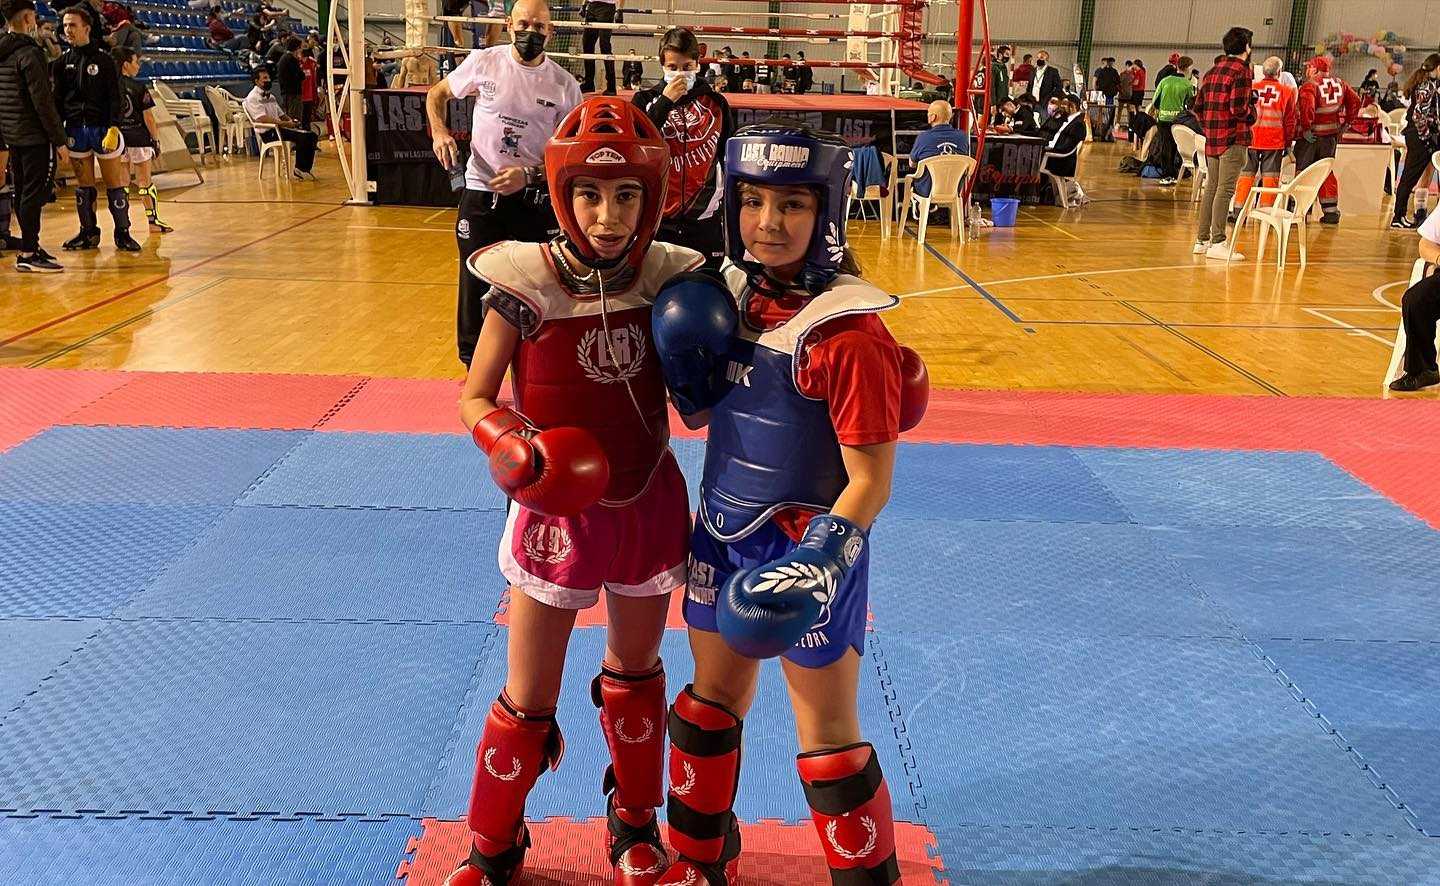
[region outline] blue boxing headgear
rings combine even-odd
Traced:
[[[772,186],[806,185],[817,190],[819,201],[816,224],[798,282],[809,291],[817,295],[839,274],[846,247],[845,229],[851,190],[852,155],[849,146],[839,136],[791,123],[774,121],[743,127],[727,141],[724,171],[724,200],[726,251],[731,261],[748,271],[753,278],[764,271],[759,262],[745,258],[746,250],[740,235],[739,219],[740,205],[738,189],[741,182]]]

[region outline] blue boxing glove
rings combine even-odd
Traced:
[[[678,275],[666,282],[657,295],[652,310],[652,332],[663,375],[675,406],[682,415],[690,416],[713,406],[719,397],[717,379],[720,360],[728,350],[737,326],[737,317],[730,293],[721,281],[704,272],[692,272]]]
[[[813,517],[795,551],[754,569],[738,570],[727,580],[717,600],[716,615],[718,630],[727,644],[737,653],[755,659],[775,657],[794,647],[815,624],[825,604],[832,601],[844,577],[862,553],[866,541],[865,532],[855,523],[831,513]]]

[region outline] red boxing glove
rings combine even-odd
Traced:
[[[927,409],[930,388],[927,367],[915,350],[901,346],[901,386],[900,431],[904,432],[912,429],[920,423]]]
[[[507,495],[526,508],[548,516],[572,517],[599,501],[609,482],[608,461],[598,441],[588,432],[580,428],[562,427],[540,431],[514,410],[499,407],[476,423],[471,435],[477,445],[488,454],[492,478]]]

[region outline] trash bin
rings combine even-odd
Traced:
[[[992,222],[995,227],[1015,227],[1018,210],[1020,201],[1016,198],[997,197],[990,200],[992,215]]]

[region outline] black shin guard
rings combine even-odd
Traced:
[[[97,189],[92,187],[75,187],[76,208],[82,233],[98,231],[98,223],[96,211]]]
[[[113,187],[107,189],[107,197],[116,235],[128,232],[130,223],[128,189],[124,187]]]

